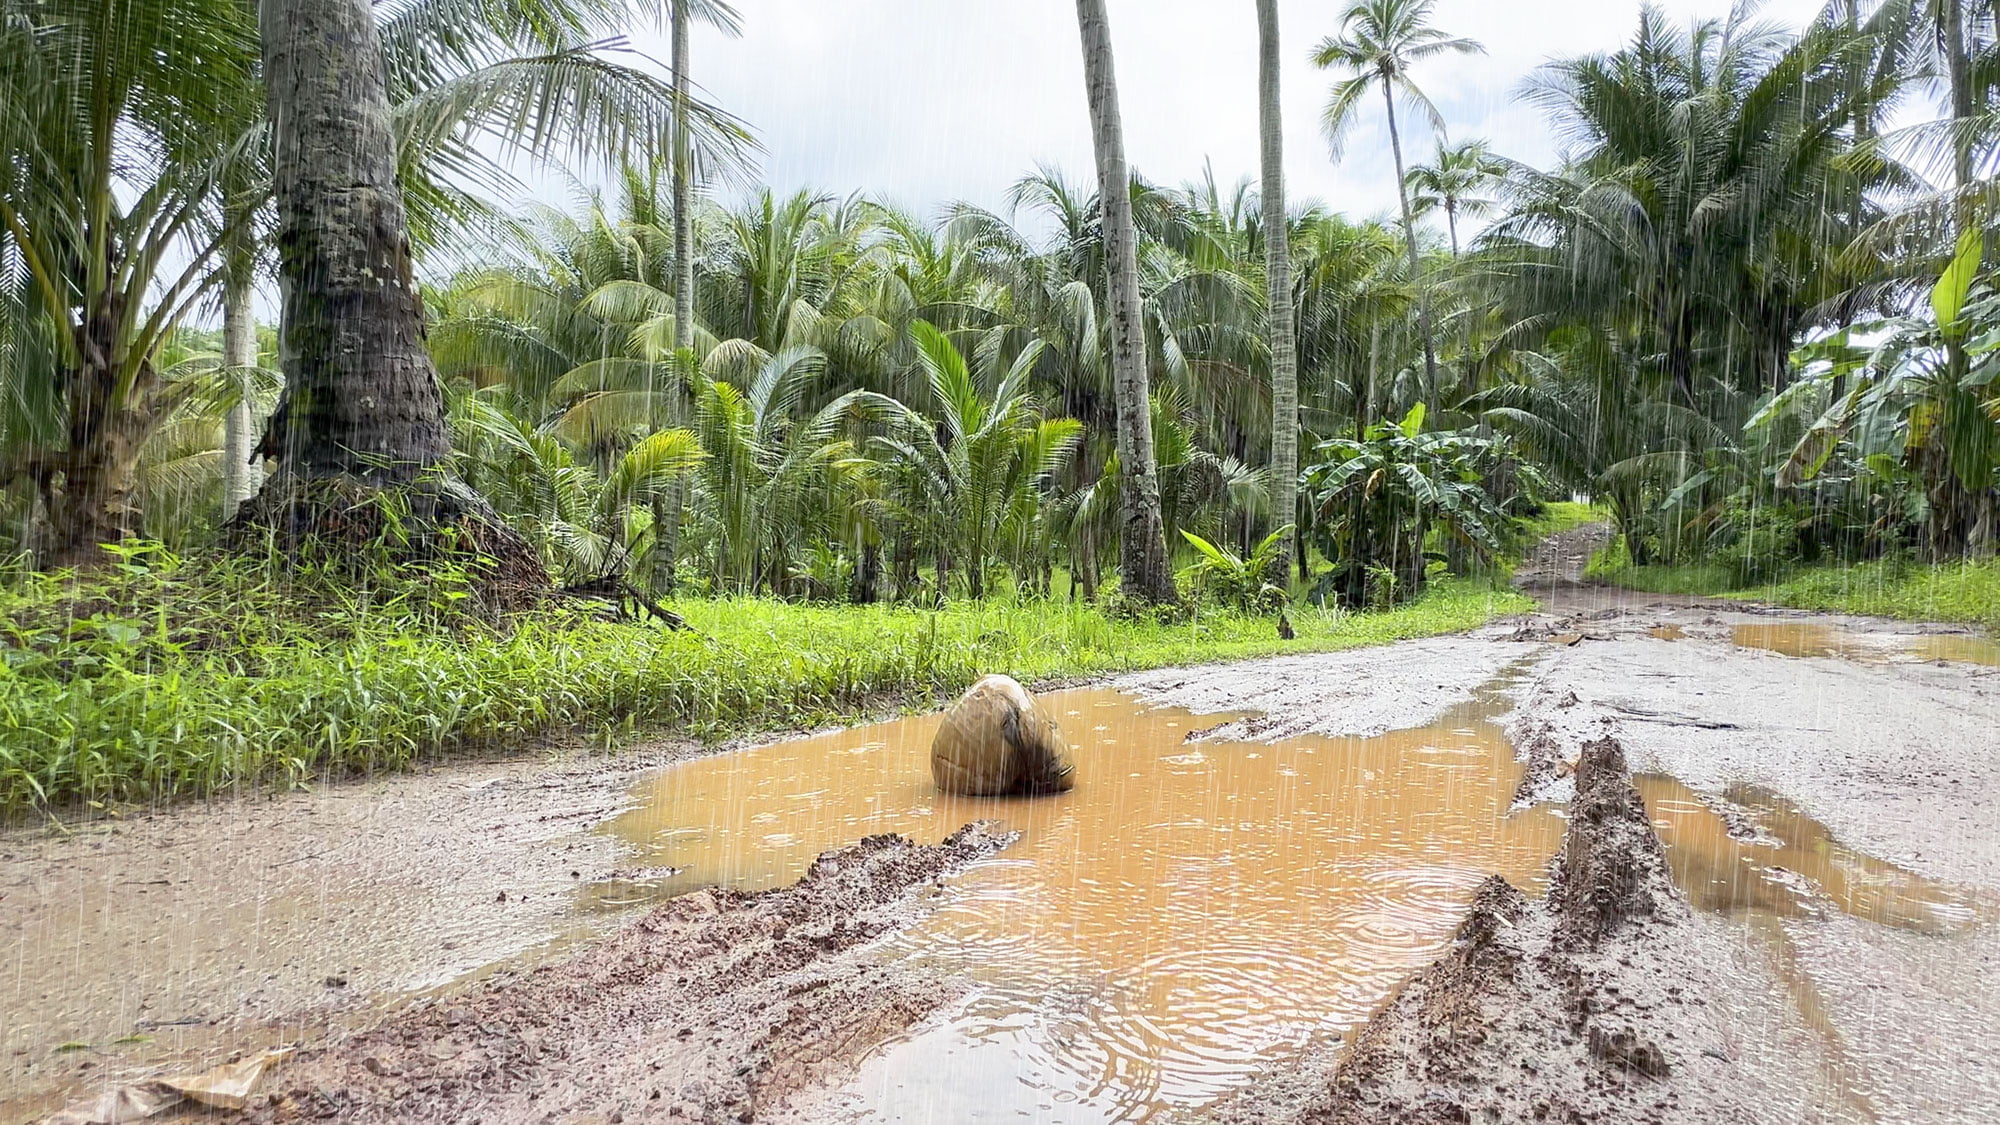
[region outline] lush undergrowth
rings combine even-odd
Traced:
[[[1525,548],[1545,538],[1586,524],[1605,521],[1610,518],[1608,508],[1581,502],[1564,501],[1547,503],[1537,515],[1517,521],[1516,541]]]
[[[1815,568],[1796,573],[1772,585],[1754,588],[1741,595],[1801,608],[1920,620],[1976,623],[2000,632],[2000,560],[1930,566],[1892,560],[1841,567]]]
[[[824,724],[896,705],[934,702],[993,670],[1042,682],[1175,663],[1341,648],[1464,629],[1528,605],[1526,599],[1483,583],[1443,579],[1413,602],[1381,615],[1294,608],[1297,640],[1280,641],[1271,618],[1203,612],[1180,624],[1108,619],[1094,608],[1057,602],[987,600],[933,611],[898,607],[814,606],[748,599],[680,603],[692,631],[607,621],[582,607],[541,611],[495,628],[463,610],[473,599],[462,578],[450,573],[378,585],[295,577],[281,583],[244,564],[194,565],[156,554],[130,560],[113,576],[78,588],[35,577],[0,599],[0,812],[64,808],[87,802],[150,801],[402,766],[461,748],[522,746],[538,736],[573,732],[610,746],[654,730],[701,737]]]
[[[1900,558],[1845,565],[1825,565],[1795,568],[1773,582],[1744,585],[1737,581],[1732,567],[1717,563],[1676,566],[1631,566],[1621,546],[1615,542],[1591,562],[1590,576],[1617,586],[1654,593],[1728,597],[1764,601],[1795,608],[1930,621],[1972,623],[2000,631],[2000,560],[1927,566]]]

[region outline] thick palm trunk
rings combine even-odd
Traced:
[[[450,446],[440,382],[426,346],[423,310],[414,279],[379,37],[370,0],[261,0],[260,21],[268,115],[271,121],[279,271],[284,317],[281,352],[287,388],[256,452],[276,459],[279,467],[238,519],[245,526],[270,530],[288,550],[311,538],[336,551],[356,553],[382,545],[403,558],[445,554],[478,557],[491,589],[509,599],[530,598],[549,581],[536,552],[448,468]]]
[[[1281,40],[1276,0],[1257,0],[1260,40],[1260,149],[1273,419],[1271,444],[1272,522],[1279,527],[1295,522],[1299,437],[1296,338],[1286,206],[1281,107]],[[1281,575],[1289,558],[1289,545],[1274,554]]]
[[[32,465],[31,472],[46,504],[49,540],[37,554],[42,566],[91,565],[105,560],[99,547],[143,532],[143,518],[133,501],[140,450],[165,411],[160,399],[163,385],[149,362],[141,361],[121,395],[119,374],[131,358],[123,345],[123,298],[107,293],[97,302],[76,333],[78,363],[63,380],[68,418],[66,441],[60,454]]]
[[[381,482],[411,482],[449,455],[441,389],[424,340],[422,309],[413,277],[403,201],[396,177],[395,155],[378,30],[368,0],[263,0],[260,11],[268,110],[273,126],[279,265],[288,283],[284,304],[286,392],[260,448],[280,461],[280,478],[358,477]]]
[[[261,466],[253,462],[251,450],[255,439],[253,410],[246,396],[230,406],[225,420],[223,462],[222,517],[226,521],[234,516],[242,504],[256,494],[262,482]],[[240,275],[232,273],[224,284],[223,363],[232,368],[255,367],[258,356],[250,279],[246,268]]]
[[[1429,295],[1421,274],[1421,265],[1407,185],[1405,181],[1405,166],[1395,114],[1392,88],[1386,78],[1382,81],[1402,222],[1406,238],[1406,245],[1412,284],[1415,288],[1418,301],[1418,324],[1425,362],[1424,396],[1427,402],[1434,400],[1437,392],[1437,372],[1436,357],[1431,328]]]
[[[48,519],[49,542],[37,555],[41,566],[88,566],[105,560],[99,547],[143,532],[142,516],[133,502],[140,451],[156,424],[156,411],[149,408],[119,408],[111,403],[109,391],[115,384],[115,373],[98,364],[88,363],[71,379],[70,418],[66,445],[60,456],[35,466],[33,472],[43,496]],[[149,369],[142,371],[130,394],[145,399],[158,382]]]
[[[1129,170],[1126,163],[1105,0],[1076,0],[1099,183],[1117,418],[1116,437],[1121,466],[1121,582],[1125,590],[1142,600],[1168,604],[1179,600],[1165,545],[1151,428],[1149,378],[1137,262],[1137,234],[1131,207]]]

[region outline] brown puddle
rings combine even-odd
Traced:
[[[1919,634],[1873,633],[1843,629],[1826,623],[1745,623],[1732,628],[1732,641],[1738,646],[1769,651],[1796,657],[1829,657],[1876,663],[1948,661],[2000,667],[2000,642],[1973,634],[1955,633]]]
[[[1736,834],[1703,798],[1675,779],[1659,774],[1633,778],[1666,849],[1673,876],[1696,908],[1718,913],[1814,918],[1833,908],[1876,924],[1934,934],[1961,932],[1991,910],[1972,893],[1930,880],[1840,844],[1825,827],[1782,798],[1756,787],[1740,786],[1728,790],[1728,800],[1748,813],[1755,826],[1740,825]]]
[[[1669,641],[1677,641],[1685,638],[1685,631],[1682,626],[1675,624],[1663,624],[1647,629],[1648,634],[1658,639]]]
[[[1077,750],[1081,782],[1074,793],[1029,801],[940,797],[928,777],[928,747],[938,717],[924,716],[678,764],[639,789],[640,805],[609,826],[656,865],[681,868],[662,893],[713,882],[758,889],[796,880],[817,853],[869,833],[899,832],[934,841],[966,821],[993,816],[1022,832],[1021,842],[964,878],[939,912],[884,953],[937,959],[972,972],[981,988],[953,1018],[875,1053],[850,1091],[856,1108],[927,1105],[927,1120],[1128,1120],[1211,1098],[1254,1074],[1265,1060],[1317,1033],[1353,1027],[1448,941],[1477,882],[1492,872],[1537,889],[1563,826],[1546,808],[1506,815],[1520,769],[1495,717],[1506,707],[1496,688],[1427,726],[1365,739],[1306,738],[1273,744],[1183,741],[1219,719],[1141,705],[1115,691],[1088,688],[1044,697]]]

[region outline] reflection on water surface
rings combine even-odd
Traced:
[[[1739,646],[1760,649],[1797,657],[1833,657],[1868,662],[1948,661],[2000,667],[2000,643],[1985,637],[1963,633],[1906,634],[1861,632],[1821,623],[1790,622],[1735,625],[1731,639]]]

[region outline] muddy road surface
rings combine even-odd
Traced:
[[[1471,634],[1342,653],[1140,674],[1050,697],[1080,760],[1077,792],[1032,802],[939,798],[923,766],[930,715],[707,756],[665,745],[618,757],[468,763],[413,775],[0,835],[0,1121],[35,1120],[133,1082],[296,1042],[246,1112],[259,1120],[712,1121],[1471,1121],[1490,1120],[1948,1122],[2000,1118],[2000,647],[1959,630],[1615,593],[1576,582],[1593,530],[1558,538],[1526,570],[1544,609]]]

